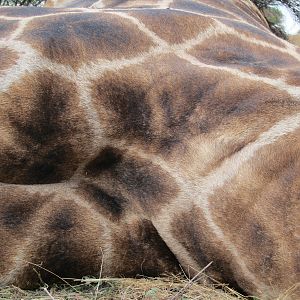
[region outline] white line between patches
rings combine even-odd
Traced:
[[[143,23],[136,18],[129,15],[125,13],[119,12],[108,12],[114,15],[116,15],[120,17],[125,18],[129,20],[138,27],[138,29],[144,33],[153,40],[154,43],[161,46],[167,46],[168,44],[167,42],[162,39],[155,33],[147,28],[144,23]]]
[[[263,82],[276,88],[287,92],[292,96],[296,97],[300,100],[300,87],[293,86],[289,85],[282,79],[273,79],[266,77],[262,77],[252,73],[247,73],[234,68],[231,68],[223,66],[216,66],[203,63],[193,56],[188,54],[183,51],[178,51],[177,50],[176,55],[181,58],[184,59],[194,65],[198,66],[202,68],[207,68],[215,70],[224,71],[241,78],[254,81]]]

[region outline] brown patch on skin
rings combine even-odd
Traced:
[[[225,17],[231,19],[235,19],[240,18],[250,23],[263,29],[268,29],[266,22],[265,22],[260,19],[260,15],[254,7],[254,11],[245,8],[244,6],[243,9],[239,9],[235,3],[234,5],[231,1],[217,0],[201,0],[201,4],[199,6],[191,1],[181,0],[175,0],[171,7],[181,8],[193,11],[200,13],[205,13],[214,15],[217,11],[217,17]],[[204,4],[210,5],[211,9],[207,6]],[[249,14],[250,10],[251,12],[250,16]]]
[[[31,242],[26,249],[27,256],[30,257],[30,262],[37,264],[63,278],[81,278],[88,275],[98,277],[101,263],[101,248],[107,246],[107,242],[103,235],[105,231],[101,224],[101,214],[97,221],[84,206],[79,206],[67,198],[60,201],[53,202],[51,206],[45,211],[41,211],[39,222],[34,223],[34,229],[31,235]],[[14,283],[23,288],[32,288],[44,283],[39,281],[39,276],[45,283],[62,282],[57,277],[46,271],[35,266],[27,265],[15,279]],[[105,275],[106,269],[105,259],[103,269]],[[40,274],[38,277],[34,269]]]
[[[21,226],[22,226],[29,221],[32,213],[33,212],[37,209],[35,201],[30,198],[31,202],[31,204],[29,200],[28,203],[17,203],[9,205],[2,213],[2,215],[0,216],[2,223],[3,226],[9,229],[16,229]],[[30,203],[31,207],[28,205]]]
[[[240,134],[245,130],[249,133],[248,143],[259,134],[261,128],[269,128],[273,122],[292,112],[300,107],[298,102],[290,98],[288,94],[261,83],[241,79],[230,74],[195,66],[174,56],[162,55],[154,60],[152,58],[137,66],[132,66],[116,73],[107,73],[95,82],[93,99],[107,136],[117,140],[121,138],[144,146],[147,150],[170,153],[177,147],[182,147],[185,140],[195,136],[214,137],[219,132],[227,132],[229,136]],[[239,140],[225,156],[239,147],[243,147],[243,143]],[[261,118],[265,120],[262,125]],[[257,124],[256,128],[253,124]]]
[[[61,210],[56,213],[55,214],[51,221],[51,222],[49,225],[49,229],[55,231],[62,232],[70,230],[76,225],[76,221],[74,217],[73,218],[73,213],[72,209],[66,208],[62,208]]]
[[[118,149],[111,147],[105,147],[96,158],[90,161],[87,165],[85,169],[88,176],[96,177],[97,176],[103,171],[108,170],[121,162],[124,153],[125,152]]]
[[[78,193],[82,195],[85,199],[89,201],[96,206],[97,210],[100,212],[112,221],[116,221],[120,219],[123,215],[125,209],[128,203],[127,199],[120,195],[116,195],[116,192],[112,193],[105,191],[105,189],[98,185],[93,183],[85,182],[87,183],[82,184],[78,190]]]
[[[247,143],[252,141],[259,133],[264,128],[269,128],[273,122],[278,120],[282,117],[289,114],[299,107],[299,103],[289,97],[286,93],[275,91],[273,87],[268,87],[264,85],[260,85],[256,82],[248,82],[242,79],[228,76],[226,78],[218,79],[216,84],[211,86],[211,89],[207,89],[202,90],[201,100],[189,119],[188,125],[194,136],[201,135],[206,138],[211,139],[219,138],[227,135],[231,141],[230,145],[226,143],[226,138],[220,145],[224,155],[239,151]],[[202,79],[207,83],[215,76],[215,72],[201,73],[206,76]],[[239,86],[239,89],[232,89],[231,86]],[[265,120],[261,125],[261,117]],[[210,73],[212,78],[207,79]],[[213,152],[218,152],[218,149],[214,149]],[[284,107],[282,111],[279,108]]]
[[[79,106],[76,89],[74,84],[58,76],[46,71],[40,71],[32,75],[28,75],[10,88],[7,92],[0,95],[1,108],[0,115],[1,122],[10,129],[10,133],[16,144],[10,144],[4,140],[0,146],[0,164],[1,168],[0,181],[7,183],[34,184],[59,182],[72,176],[84,156],[88,153],[89,133],[85,119],[85,114]]]
[[[174,215],[174,221],[171,226],[173,235],[188,252],[195,261],[203,268],[212,262],[211,266],[204,272],[216,280],[228,284],[236,290],[243,293],[243,289],[240,285],[239,279],[235,274],[229,253],[217,241],[212,238],[211,233],[205,226],[205,221],[203,221],[203,217],[198,209],[194,207],[191,211]]]
[[[299,281],[299,273],[295,272],[295,262],[297,254],[294,250],[300,247],[297,237],[295,224],[299,222],[300,155],[299,140],[299,129],[292,134],[283,137],[272,145],[266,146],[256,154],[254,159],[245,164],[239,171],[236,177],[211,196],[210,201],[213,214],[213,219],[222,229],[225,235],[235,246],[249,269],[259,280],[263,281],[268,278],[267,283],[282,289]]]
[[[242,10],[242,15],[246,14],[251,18],[246,18],[247,21],[254,25],[261,25],[266,28],[269,29],[268,23],[267,22],[260,12],[258,8],[252,3],[249,1],[248,0],[246,5],[245,1],[238,0],[234,0],[234,5]],[[253,19],[253,20],[251,23],[251,19]]]
[[[114,73],[108,73],[97,82],[95,82],[93,99],[97,109],[102,111],[99,111],[100,118],[106,127],[107,131],[107,134],[120,138],[121,136],[142,139],[150,141],[151,137],[151,121],[152,109],[146,97],[148,87],[146,74],[141,77],[138,74],[134,75],[130,70],[126,77],[123,77],[123,72]]]
[[[196,37],[200,32],[207,30],[214,23],[211,19],[191,14],[184,12],[168,10],[147,10],[143,11],[139,11],[129,14],[139,19],[143,23],[152,31],[156,33],[159,37],[171,44],[177,44]]]
[[[249,3],[252,7],[251,9],[247,9],[245,8],[249,6],[243,4],[244,1],[237,0],[231,1],[226,1],[218,0],[220,3],[220,1],[225,2],[228,7],[229,11],[240,17],[241,17],[241,19],[258,28],[269,31],[269,27],[266,21],[261,19],[261,15],[256,6],[249,1]],[[210,0],[203,0],[206,1],[212,1]],[[239,4],[236,3],[239,2]]]
[[[51,200],[51,196],[42,196],[38,193],[30,193],[19,187],[14,186],[12,187],[4,187],[0,186],[0,245],[1,243],[0,252],[1,259],[0,262],[0,278],[6,275],[14,265],[15,261],[14,260],[18,254],[26,238],[30,233],[31,229],[36,217],[39,213],[40,209]]]
[[[286,81],[288,84],[296,86],[300,86],[300,72],[299,68],[294,69],[296,70],[290,70],[286,75],[287,80]]]
[[[203,212],[199,209],[193,206],[192,209],[182,213],[175,214],[174,221],[171,225],[172,230],[172,234],[188,252],[191,257],[198,263],[200,267],[204,267],[211,263],[210,267],[204,272],[210,277],[222,283],[228,284],[237,291],[244,295],[247,290],[253,289],[253,283],[246,278],[244,278],[239,269],[236,269],[235,260],[230,253],[211,231],[207,226]],[[188,266],[184,266],[183,267],[188,268]]]
[[[193,12],[202,14],[207,15],[205,14],[210,15],[218,17],[222,17],[233,18],[235,17],[230,13],[230,10],[228,13],[222,9],[220,9],[213,3],[212,2],[213,6],[209,6],[203,3],[198,2],[194,1],[184,0],[176,0],[171,4],[171,8],[187,10]],[[206,4],[210,4],[212,3],[208,3]]]
[[[26,27],[21,39],[33,45],[35,49],[39,50],[42,55],[58,63],[72,66],[74,68],[79,68],[82,64],[99,59],[107,59],[109,60],[134,57],[142,52],[148,51],[153,44],[151,40],[134,25],[127,20],[111,14],[97,13],[78,13],[78,14],[55,16],[48,17],[46,23],[42,18],[34,20]]]
[[[95,185],[90,186],[90,193],[95,199],[100,198],[99,201],[104,201],[104,206],[114,214],[114,209],[107,202],[111,196],[113,200],[119,204],[120,208],[119,214],[121,213],[124,206],[128,200],[123,199],[120,195],[125,193],[130,201],[136,203],[142,207],[146,214],[153,214],[176,196],[178,189],[176,184],[170,175],[163,171],[160,167],[153,164],[149,161],[145,161],[136,157],[131,156],[125,152],[121,154],[119,150],[115,148],[109,147],[102,150],[96,158],[87,165],[84,171],[85,175],[91,180],[97,182],[98,186],[98,193]],[[104,161],[105,158],[115,156],[120,155],[120,157],[112,162],[99,164],[99,161]],[[115,193],[111,195],[109,190]],[[109,193],[105,196],[105,191]],[[103,193],[102,195],[96,194]]]
[[[232,67],[235,69],[239,69],[245,72],[255,73],[255,74],[272,78],[281,78],[290,73],[289,68],[293,68],[298,65],[300,66],[299,62],[291,56],[287,55],[282,55],[282,53],[272,49],[268,49],[266,53],[266,48],[241,40],[237,37],[228,34],[221,37],[213,37],[206,40],[205,42],[191,50],[190,53],[196,57],[202,62],[212,65],[221,66]]]
[[[18,54],[8,48],[1,48],[0,51],[0,59],[1,63],[0,68],[0,74],[5,70],[6,70],[13,66],[16,62],[18,58]],[[1,24],[0,26],[1,28]]]
[[[113,234],[114,245],[113,243],[114,250],[113,255],[114,256],[115,276],[128,276],[130,277],[140,275],[152,277],[158,276],[164,273],[179,273],[179,265],[174,255],[162,239],[153,225],[149,220],[143,219],[145,220],[135,220],[125,225],[123,225],[121,229]]]
[[[0,39],[5,38],[9,36],[11,34],[17,29],[19,21],[5,20],[0,20]],[[6,62],[1,59],[1,63]],[[3,49],[4,48],[0,48],[2,50],[0,50],[2,53]],[[1,12],[3,8],[1,6]]]
[[[202,97],[208,94],[209,90],[213,90],[218,81],[218,76],[212,76],[189,64],[173,56],[162,56],[154,60],[150,59],[140,66],[133,66],[129,69],[127,68],[117,73],[108,73],[96,83],[94,99],[95,106],[105,127],[108,135],[115,138],[125,137],[130,140],[146,143],[145,144],[149,147],[157,146],[161,152],[161,147],[171,147],[178,142],[178,139],[189,131],[189,119],[197,106],[202,101]]]
[[[99,180],[95,183],[87,181],[82,183],[77,191],[81,195],[88,200],[93,204],[96,205],[96,209],[100,211],[104,215],[112,221],[116,221],[120,219],[123,215],[124,211],[128,204],[128,200],[117,191],[115,185],[110,183],[112,181],[104,177],[104,180],[99,181]],[[97,179],[102,174],[106,172],[110,172],[118,166],[123,160],[124,151],[111,147],[105,147],[99,154],[99,155],[89,162],[85,168],[84,172],[86,176]]]
[[[266,228],[257,221],[257,217],[253,210],[253,202],[256,201],[252,198],[247,198],[248,205],[240,203],[244,200],[247,200],[243,198],[243,191],[234,197],[234,196],[227,194],[227,189],[222,189],[222,196],[220,192],[210,198],[210,202],[214,204],[213,212],[214,218],[213,220],[218,224],[232,244],[238,249],[240,257],[246,265],[249,270],[259,279],[263,282],[268,278],[268,283],[279,284],[281,277],[277,261],[280,260],[277,255],[279,248],[278,243]],[[222,203],[226,207],[221,210]],[[222,213],[222,223],[220,223],[220,217]],[[258,198],[260,194],[252,196]],[[235,273],[239,272],[237,269]]]
[[[14,188],[14,190],[7,188],[1,188],[0,201],[0,218],[1,228],[4,230],[8,230],[12,231],[12,234],[19,234],[25,230],[26,230],[26,226],[30,225],[31,218],[48,199],[49,201],[49,197],[42,197],[39,193],[30,194],[21,188]]]
[[[285,48],[285,45],[281,39],[276,37],[277,36],[273,35],[270,29],[261,29],[257,27],[251,26],[247,24],[238,21],[232,20],[226,20],[222,19],[224,20],[218,20],[221,22],[228,26],[228,27],[233,29],[237,31],[238,34],[242,34],[251,39],[255,39],[259,41],[266,42],[280,47]],[[268,50],[271,48],[267,48]]]

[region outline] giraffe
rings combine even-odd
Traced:
[[[21,7],[1,8],[0,15],[0,121],[0,285],[13,284],[23,288],[35,288],[42,282],[52,283],[61,278],[79,278],[87,275],[118,276],[152,276],[178,272],[181,268],[191,277],[209,264],[203,280],[217,280],[262,299],[273,299],[283,295],[288,299],[299,299],[300,255],[299,251],[300,125],[300,49],[272,34],[259,10],[248,0],[100,1],[93,3],[73,1],[61,2],[52,0],[46,8]]]

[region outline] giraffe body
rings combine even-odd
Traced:
[[[0,19],[0,180],[0,283],[29,288],[39,285],[39,278],[34,270],[38,270],[42,279],[47,282],[56,281],[54,273],[61,277],[97,276],[103,260],[102,276],[154,276],[179,270],[179,264],[191,275],[212,262],[207,271],[209,276],[263,299],[273,299],[289,290],[289,297],[297,300],[300,265],[299,240],[300,140],[300,50],[273,35],[257,9],[248,1],[191,1],[99,1],[94,4],[83,2],[88,8],[76,8],[78,2],[54,3],[48,5],[71,6],[67,8],[1,8]]]

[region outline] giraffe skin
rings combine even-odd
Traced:
[[[53,274],[65,278],[79,278],[87,275],[98,276],[100,268],[103,276],[155,276],[184,269],[191,277],[210,263],[205,280],[212,278],[262,299],[274,299],[282,294],[288,299],[299,299],[300,255],[299,251],[300,125],[300,49],[273,35],[258,9],[247,0],[237,1],[204,0],[200,1],[175,0],[171,1],[100,1],[93,3],[83,1],[49,2],[47,8],[1,8],[0,15],[0,185],[0,285],[13,284],[23,288],[36,288],[42,281],[50,283],[58,279]]]

